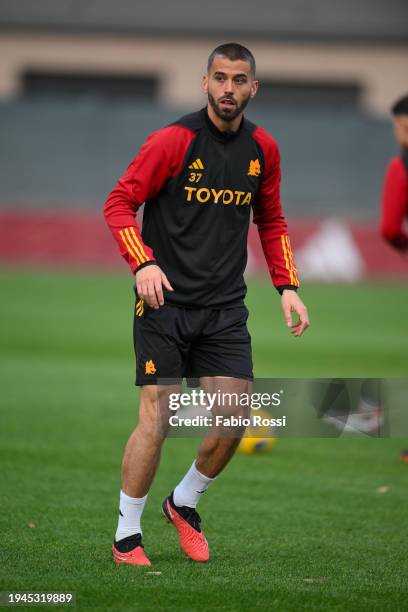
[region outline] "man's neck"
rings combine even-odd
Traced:
[[[241,113],[231,121],[226,121],[220,118],[215,112],[211,105],[208,102],[207,108],[207,112],[210,119],[219,131],[224,132],[229,132],[229,133],[238,131],[242,120],[242,113]]]

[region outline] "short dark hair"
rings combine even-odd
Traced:
[[[255,77],[256,67],[255,59],[250,50],[238,43],[231,42],[233,43],[227,43],[220,45],[213,50],[208,59],[207,69],[209,73],[215,57],[222,56],[232,61],[242,60],[248,62],[250,65],[251,73],[252,77]]]
[[[408,115],[408,95],[405,95],[394,103],[391,109],[392,114],[395,116],[404,115]]]

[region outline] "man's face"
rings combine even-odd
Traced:
[[[203,77],[203,90],[208,96],[209,103],[218,117],[224,121],[229,122],[234,120],[245,108],[251,98],[255,96],[258,88],[258,82],[251,77],[250,63],[241,60],[233,61],[218,55],[214,60],[208,74]]]
[[[395,136],[399,144],[404,148],[408,148],[408,115],[399,115],[393,118],[394,132]]]

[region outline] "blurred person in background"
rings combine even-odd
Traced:
[[[112,549],[114,562],[150,566],[142,544],[141,518],[149,490],[159,464],[161,447],[164,440],[160,426],[159,386],[163,379],[179,381],[183,378],[198,378],[204,391],[224,390],[238,394],[250,388],[252,373],[251,341],[246,324],[248,312],[244,303],[246,288],[243,276],[247,259],[247,239],[251,208],[274,285],[280,294],[286,324],[294,336],[301,336],[309,324],[307,310],[296,292],[299,284],[280,199],[280,158],[277,143],[264,129],[249,122],[243,115],[244,109],[257,92],[254,57],[248,49],[234,42],[218,46],[210,55],[201,86],[208,99],[208,106],[152,133],[109,196],[105,206],[105,217],[124,257],[136,278],[136,305],[134,321],[134,335],[136,358],[136,384],[141,386],[139,421],[127,444],[123,460],[118,524]],[[201,520],[196,510],[200,498],[232,457],[239,443],[239,437],[210,435],[204,439],[189,470],[163,503],[163,514],[176,527],[182,551],[195,561],[208,561],[209,547],[200,525]],[[139,231],[135,218],[136,210],[145,202],[143,230]],[[297,313],[299,321],[292,321],[292,313]]]
[[[401,153],[390,161],[385,176],[382,199],[381,234],[388,243],[402,254],[406,254],[408,250],[408,234],[405,227],[408,219],[408,96],[407,94],[394,103],[391,110],[393,117],[393,125],[395,137],[401,148]],[[403,461],[408,464],[408,449],[404,449],[400,456]]]
[[[408,94],[398,100],[392,107],[394,133],[397,141],[401,148],[401,153],[390,161],[385,176],[382,199],[382,207],[380,228],[383,238],[393,247],[401,253],[408,253],[408,234],[405,225],[408,219]]]

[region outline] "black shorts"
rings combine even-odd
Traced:
[[[194,309],[165,304],[158,309],[152,309],[142,300],[136,300],[134,321],[134,340],[136,359],[136,385],[173,383],[182,379],[197,379],[202,376],[226,376],[253,380],[251,340],[247,327],[248,310],[244,304],[237,306],[218,310],[212,309]]]

